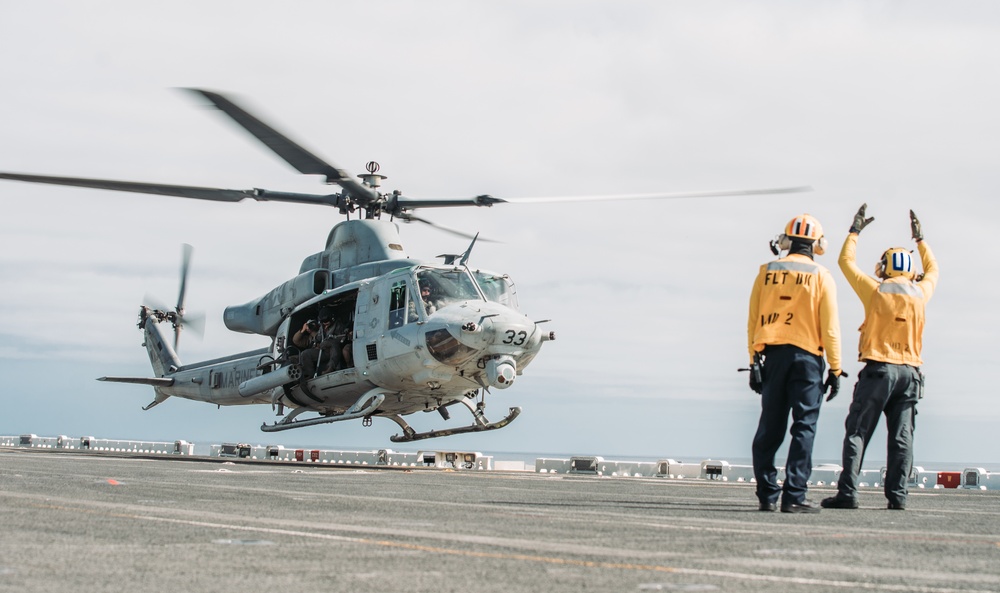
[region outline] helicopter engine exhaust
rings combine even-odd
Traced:
[[[298,381],[302,374],[302,368],[297,364],[292,364],[281,368],[276,371],[258,376],[243,382],[239,384],[238,389],[241,396],[246,397],[250,397],[281,386],[288,383]]]
[[[511,386],[515,380],[517,375],[516,370],[516,362],[511,356],[501,356],[489,360],[486,364],[486,368],[487,378],[490,385],[499,389],[505,389]]]

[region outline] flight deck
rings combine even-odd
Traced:
[[[880,490],[863,491],[860,510],[825,510],[816,516],[758,512],[752,484],[702,480],[505,471],[468,471],[423,467],[354,467],[191,456],[119,455],[77,451],[0,448],[0,591],[364,591],[809,591],[901,591],[946,592],[1000,591],[1000,492],[980,489],[914,490],[906,511],[888,511]],[[812,499],[832,495],[833,488],[813,486]]]

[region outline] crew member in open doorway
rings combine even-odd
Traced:
[[[812,469],[812,452],[816,426],[824,393],[829,388],[828,401],[837,395],[842,372],[839,323],[834,278],[826,268],[814,262],[814,255],[824,254],[826,243],[820,223],[812,216],[805,214],[793,218],[770,247],[776,256],[787,249],[787,256],[761,266],[750,296],[748,327],[748,347],[752,366],[763,362],[759,383],[751,372],[751,388],[761,394],[761,414],[752,449],[756,489],[760,511],[775,511],[780,496],[781,511],[791,513],[815,513],[821,511],[819,505],[805,498]],[[778,485],[775,455],[784,438],[790,413],[792,418],[791,435],[783,487]],[[824,351],[830,367],[827,379],[823,381]]]
[[[314,377],[317,373],[324,374],[336,370],[342,361],[342,338],[335,337],[334,310],[330,307],[322,307],[318,314],[318,326],[312,329],[307,322],[300,331],[293,336],[293,342],[296,346],[303,347],[310,346],[300,354],[300,361],[303,371],[303,382]]]
[[[935,289],[940,273],[931,249],[923,238],[920,222],[910,210],[912,238],[917,242],[924,272],[921,278],[916,277],[910,250],[899,247],[886,249],[876,266],[876,279],[864,274],[856,264],[856,247],[860,231],[875,219],[865,218],[866,204],[862,204],[856,215],[839,257],[839,264],[848,281],[864,305],[865,319],[860,329],[859,360],[866,363],[855,386],[853,400],[846,420],[843,447],[843,469],[839,479],[837,495],[822,500],[823,508],[858,509],[857,481],[866,449],[881,414],[885,414],[888,433],[886,475],[884,481],[884,492],[891,510],[905,510],[907,495],[907,482],[913,461],[912,445],[917,402],[922,397],[924,377],[920,370],[925,308]]]

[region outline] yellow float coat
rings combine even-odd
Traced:
[[[934,292],[939,276],[939,270],[932,252],[926,241],[917,242],[925,276],[918,282],[901,276],[886,279],[881,282],[861,271],[856,264],[856,249],[858,234],[850,233],[844,243],[839,258],[840,267],[852,287],[864,305],[865,319],[860,328],[859,360],[918,366],[922,364],[921,354],[925,307]]]
[[[805,255],[792,254],[778,260],[762,265],[755,281],[750,299],[748,323],[748,350],[752,361],[754,353],[762,351],[766,345],[793,345],[816,355],[825,355],[831,369],[839,375],[842,368],[841,359],[840,331],[835,286],[832,275],[828,270]]]

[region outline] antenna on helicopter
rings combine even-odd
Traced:
[[[473,239],[470,245],[463,255],[458,265],[465,266],[471,254],[471,252],[479,236],[478,232]]]
[[[461,258],[459,261],[458,265],[462,266],[466,265],[472,250],[476,242],[479,237],[479,233],[476,233],[466,251],[461,254],[441,254],[436,257],[444,258],[444,265],[453,265],[457,259]]]
[[[388,177],[377,173],[379,172],[380,167],[379,163],[373,160],[368,162],[366,165],[367,174],[359,174],[358,177],[362,179],[363,183],[373,188],[379,188],[381,185],[381,180],[386,179]]]

